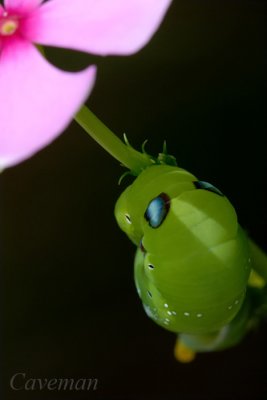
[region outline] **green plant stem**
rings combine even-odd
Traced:
[[[265,252],[253,241],[250,238],[249,241],[252,259],[252,267],[265,281],[267,284],[267,256]]]
[[[75,117],[76,122],[99,144],[109,153],[116,159],[126,167],[130,169],[136,176],[144,169],[154,163],[153,159],[148,155],[144,153],[140,153],[127,144],[125,144],[107,127],[84,105]]]

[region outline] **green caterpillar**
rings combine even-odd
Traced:
[[[194,352],[218,350],[237,344],[251,326],[263,302],[263,290],[247,287],[252,265],[251,249],[246,235],[238,223],[235,210],[227,198],[216,188],[206,182],[200,181],[192,174],[183,169],[168,165],[155,165],[145,169],[121,195],[115,206],[115,216],[120,227],[137,247],[135,261],[135,284],[147,315],[159,325],[168,330],[180,334],[175,350],[176,357],[181,361],[189,361],[194,358]]]

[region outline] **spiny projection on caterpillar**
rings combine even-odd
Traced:
[[[194,359],[196,352],[212,351],[225,349],[239,343],[246,333],[258,324],[267,313],[267,293],[265,283],[267,276],[267,258],[263,251],[249,239],[238,222],[237,215],[231,203],[221,191],[210,183],[200,180],[193,174],[177,166],[175,158],[169,155],[165,146],[157,158],[152,157],[145,152],[139,153],[130,146],[127,140],[125,145],[117,137],[113,138],[119,147],[119,151],[112,151],[104,146],[111,154],[131,169],[128,173],[136,176],[134,182],[124,190],[115,205],[115,216],[119,226],[137,247],[134,265],[134,276],[136,288],[146,313],[156,324],[178,335],[174,353],[179,361],[188,362]],[[106,134],[110,141],[112,133],[101,124],[101,129],[107,129]],[[84,110],[88,118],[93,117]],[[99,122],[93,116],[96,126]],[[103,138],[97,141],[103,145]]]

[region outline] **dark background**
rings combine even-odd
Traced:
[[[117,182],[124,170],[74,122],[63,135],[51,145],[26,162],[3,173],[0,178],[1,204],[1,258],[3,366],[2,381],[5,399],[168,399],[267,399],[267,324],[257,332],[251,334],[238,346],[225,352],[198,355],[196,361],[188,365],[178,364],[173,357],[174,335],[158,327],[146,317],[135,291],[133,280],[134,247],[117,227],[112,213],[116,199],[130,181],[126,179],[119,188]],[[138,148],[145,139],[149,139],[147,150],[154,154],[161,150],[163,139],[167,140],[169,150],[176,156],[179,165],[217,186],[230,198],[238,213],[240,222],[267,251],[266,174],[266,56],[265,27],[266,3],[262,1],[218,1],[180,0],[174,2],[161,27],[148,46],[132,57],[113,57],[103,58],[50,49],[46,53],[55,64],[70,70],[78,70],[92,62],[98,65],[98,82],[87,104],[120,138],[125,131],[132,145]],[[28,377],[42,378],[63,377],[100,379],[97,392],[11,392],[8,381],[16,372],[26,372]]]

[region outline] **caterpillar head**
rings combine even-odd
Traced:
[[[250,269],[249,253],[246,238],[237,221],[235,210],[225,196],[213,186],[205,182],[199,181],[190,173],[177,167],[159,165],[146,168],[121,195],[115,207],[115,215],[120,227],[138,247],[135,263],[135,282],[147,314],[160,325],[175,332],[201,333],[215,331],[232,320],[238,312],[243,302]]]
[[[126,188],[119,198],[115,206],[115,216],[119,226],[127,235],[132,240],[134,244],[139,245],[144,233],[144,225],[146,222],[145,212],[151,200],[156,197],[161,193],[168,192],[168,195],[173,197],[185,190],[192,187],[192,182],[197,180],[194,176],[181,168],[164,165],[148,167],[136,179],[133,184]]]

